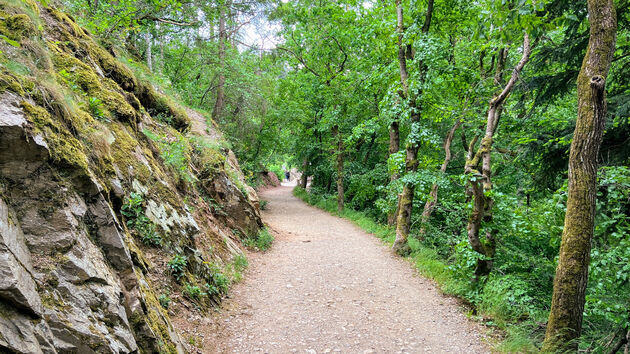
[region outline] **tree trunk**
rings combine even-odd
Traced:
[[[508,82],[501,92],[491,100],[488,108],[485,134],[476,153],[472,154],[474,147],[474,142],[470,145],[468,158],[465,165],[465,173],[470,176],[468,193],[472,196],[473,208],[470,215],[467,227],[468,238],[472,249],[480,254],[475,271],[475,280],[488,275],[491,271],[496,250],[495,231],[491,226],[493,217],[492,210],[493,200],[490,194],[492,188],[491,173],[491,153],[494,135],[496,131],[504,102],[511,92],[523,68],[529,59],[531,50],[529,36],[525,34],[523,42],[523,54],[521,59],[514,69]],[[502,68],[505,61],[500,58],[506,58],[506,53],[500,49],[495,82],[500,84]],[[481,241],[480,234],[482,222],[490,226],[485,231],[485,240]]]
[[[302,168],[302,174],[300,182],[300,186],[304,189],[306,189],[307,185],[307,180],[308,176],[307,174],[308,160],[306,157],[303,161]]]
[[[343,150],[343,140],[338,125],[334,125],[332,129],[332,133],[333,137],[337,140],[336,163],[337,176],[336,180],[337,188],[337,200],[338,212],[343,212],[344,206],[344,197],[343,174],[344,157]]]
[[[462,123],[462,119],[460,117],[449,131],[445,139],[444,143],[445,157],[440,169],[441,173],[444,174],[452,157],[451,148],[452,141],[454,137],[455,131],[459,128]],[[427,223],[429,220],[437,202],[438,196],[438,183],[433,183],[427,202],[425,204],[421,219],[423,224]],[[422,238],[426,232],[424,224],[421,228],[419,234]]]
[[[400,147],[399,122],[396,120],[390,125],[389,136],[389,156],[399,151]],[[398,213],[398,205],[395,212],[388,212],[388,225],[391,226],[395,224]],[[395,172],[390,177],[390,184],[396,180],[400,177],[399,173]],[[399,203],[396,204],[399,205]]]
[[[392,248],[394,252],[400,255],[405,255],[409,253],[410,249],[407,241],[411,226],[411,220],[415,187],[413,183],[409,182],[404,184],[402,192],[399,199],[397,216],[396,221],[396,238]],[[411,128],[412,132],[409,136],[413,136],[414,130],[419,129],[420,115],[421,109],[420,105],[421,89],[412,95],[408,91],[406,64],[406,58],[401,50],[403,46],[402,39],[400,31],[404,29],[403,23],[403,12],[401,1],[397,0],[397,9],[399,40],[399,48],[398,55],[400,67],[401,81],[403,89],[407,91],[404,95],[408,98],[409,106],[411,113]],[[418,165],[418,156],[419,145],[417,141],[409,140],[406,145],[406,165],[405,169],[407,173],[416,172]],[[429,30],[433,11],[433,6],[434,0],[429,0],[425,20],[421,31],[426,34]],[[423,80],[427,69],[421,60],[418,66],[420,80]]]
[[[408,96],[408,81],[407,58],[411,55],[411,51],[407,51],[404,42],[403,44],[404,32],[404,16],[401,0],[396,0],[397,25],[396,29],[398,40],[398,56],[400,80],[403,89],[399,94],[404,101]],[[399,121],[397,117],[390,126],[389,155],[390,155],[399,151],[400,146]],[[400,202],[401,194],[398,194],[397,208],[396,208],[395,212],[388,213],[388,225],[391,226],[395,225],[400,209]],[[390,183],[400,178],[400,173],[394,173],[390,178]]]
[[[577,350],[577,340],[580,336],[584,306],[595,214],[597,166],[597,157],[601,143],[607,109],[606,105],[605,84],[615,48],[617,23],[613,0],[587,0],[590,26],[589,43],[577,81],[578,115],[569,157],[567,207],[558,263],[556,271],[552,301],[543,350],[549,352]]]
[[[152,45],[151,34],[147,33],[145,38],[146,42],[146,46],[147,46],[145,54],[147,66],[149,70],[149,71],[153,72],[152,55]]]
[[[225,82],[225,73],[224,75],[225,65],[226,47],[227,35],[225,23],[226,11],[224,7],[222,7],[219,20],[219,73],[218,78],[216,99],[212,114],[212,120],[218,121],[222,117],[225,104],[224,90]]]
[[[407,241],[411,226],[411,220],[413,205],[413,200],[416,186],[412,183],[405,183],[401,194],[399,198],[398,207],[398,212],[396,222],[396,238],[392,248],[394,252],[400,255],[405,255],[409,253],[410,249]],[[419,144],[414,141],[408,141],[406,148],[406,167],[405,169],[407,173],[417,172],[418,162],[417,156],[419,148]],[[421,116],[417,112],[413,112],[411,118],[412,126],[412,130],[417,128]]]

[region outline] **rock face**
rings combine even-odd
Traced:
[[[1,53],[29,68],[30,76],[13,72],[2,65],[0,73],[0,350],[21,353],[76,353],[183,352],[183,346],[161,301],[165,288],[172,294],[181,292],[183,284],[217,289],[218,270],[240,252],[240,238],[255,236],[262,226],[256,193],[247,185],[232,151],[210,147],[217,145],[212,136],[198,136],[188,133],[189,117],[183,108],[145,82],[139,81],[132,72],[98,44],[68,16],[53,8],[44,8],[34,2],[17,3],[0,1],[0,22],[20,17],[22,27],[11,39],[27,45],[19,48],[0,44]],[[195,302],[198,307],[217,302],[218,292]],[[185,260],[177,274],[168,262],[178,257]],[[169,116],[168,124],[153,120],[152,115]],[[90,109],[86,100],[100,104],[99,109]],[[180,158],[172,159],[175,151]]]

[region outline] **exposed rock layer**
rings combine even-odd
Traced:
[[[255,236],[261,226],[257,194],[247,185],[231,151],[215,147],[219,144],[210,134],[195,136],[187,133],[190,119],[186,111],[147,82],[140,80],[109,51],[100,46],[67,15],[55,9],[28,2],[21,6],[0,1],[0,30],[11,29],[11,39],[22,44],[19,48],[1,42],[0,103],[0,349],[21,353],[90,352],[183,352],[183,346],[157,297],[165,288],[177,293],[184,283],[195,285],[212,284],[215,274],[212,266],[230,262],[233,255],[240,253],[239,238]],[[170,276],[167,263],[175,255],[185,256],[186,263],[179,281]],[[134,196],[138,201],[136,219],[123,212]],[[17,62],[28,69],[28,75],[10,71],[5,63]],[[217,301],[210,298],[196,305],[205,306]]]

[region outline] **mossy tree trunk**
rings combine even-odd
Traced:
[[[408,95],[408,74],[406,62],[407,58],[406,47],[403,42],[404,36],[404,24],[403,9],[400,0],[396,0],[397,24],[396,30],[398,37],[398,57],[400,78],[402,89],[398,92],[402,100],[406,99]],[[396,117],[394,121],[391,123],[389,131],[389,156],[398,152],[400,148],[399,117]],[[396,210],[388,213],[388,225],[392,226],[396,224],[396,220],[400,209],[400,195],[398,195],[398,201]],[[400,174],[396,172],[390,176],[390,184],[400,178]]]
[[[337,206],[340,213],[344,211],[344,191],[343,180],[344,150],[343,139],[339,129],[339,125],[334,125],[332,129],[332,134],[336,141],[336,150],[335,154],[337,175],[336,179],[337,189]]]
[[[403,9],[400,1],[396,0],[398,21],[397,29],[399,36],[398,56],[399,62],[402,86],[406,96],[411,113],[410,119],[412,128],[411,129],[410,137],[406,144],[406,160],[405,169],[406,173],[411,173],[416,172],[418,165],[418,161],[419,141],[414,141],[414,129],[419,129],[420,115],[421,110],[420,101],[422,93],[421,88],[414,93],[408,92],[408,74],[406,64],[406,58],[414,56],[409,49],[405,50],[402,41],[402,31],[404,31],[403,20]],[[415,186],[412,182],[405,182],[399,200],[396,221],[396,238],[392,248],[394,252],[400,255],[408,254],[410,250],[407,240],[410,232]],[[422,29],[422,33],[428,33],[430,26],[433,10],[434,0],[429,0],[427,7],[427,11]],[[426,75],[427,67],[421,60],[418,64],[419,77],[422,81]]]
[[[588,13],[590,25],[589,43],[577,81],[578,115],[569,157],[567,207],[558,263],[556,271],[551,308],[543,348],[544,352],[577,351],[577,340],[580,336],[589,266],[596,206],[597,157],[601,143],[606,116],[606,106],[605,83],[615,49],[617,22],[613,0],[588,0]]]
[[[388,156],[398,152],[400,148],[400,144],[399,123],[398,119],[397,119],[391,123],[389,131],[389,145]],[[396,211],[390,211],[388,214],[388,225],[391,226],[395,224],[398,211],[398,206]],[[394,172],[390,177],[390,184],[400,178],[400,173]]]
[[[492,228],[492,215],[493,200],[490,193],[492,189],[491,153],[494,135],[498,126],[503,104],[511,92],[523,68],[529,59],[531,51],[529,36],[525,34],[523,42],[523,53],[521,59],[514,69],[508,82],[498,94],[490,101],[488,109],[485,134],[481,141],[479,148],[473,153],[476,141],[472,142],[469,148],[469,156],[465,165],[465,173],[469,176],[468,185],[468,192],[472,199],[472,208],[467,227],[468,239],[472,249],[480,254],[475,271],[475,280],[487,275],[491,272],[496,249],[495,232]],[[498,53],[499,61],[495,78],[495,83],[500,84],[501,75],[507,54],[502,48]],[[486,228],[484,241],[480,236],[482,222],[490,226]]]
[[[302,173],[300,181],[300,186],[305,189],[306,189],[307,185],[307,177],[308,179],[307,169],[309,165],[308,159],[306,158],[304,158],[302,165]]]

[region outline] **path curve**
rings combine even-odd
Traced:
[[[308,205],[293,196],[290,187],[284,186],[265,191],[261,196],[268,201],[267,210],[263,212],[263,220],[277,233],[273,247],[267,254],[250,254],[250,267],[243,281],[235,286],[213,331],[219,341],[216,353],[249,353],[254,352],[277,353],[321,353],[332,352],[355,353],[489,353],[479,326],[466,318],[455,300],[440,294],[432,281],[418,276],[409,263],[395,256],[375,237],[367,234],[351,223]]]

